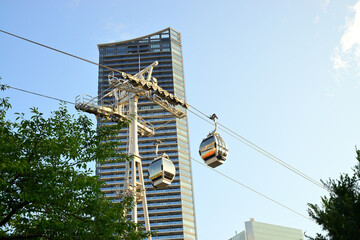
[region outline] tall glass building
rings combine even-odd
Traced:
[[[155,127],[155,137],[138,136],[139,150],[143,166],[151,230],[157,231],[157,235],[152,239],[187,239],[192,240],[197,238],[196,231],[192,178],[187,117],[179,120],[161,107],[144,98],[140,98],[138,104],[138,115]],[[159,86],[186,101],[181,40],[180,33],[170,28],[158,32],[131,40],[98,45],[99,51],[99,63],[130,74],[135,74],[157,60],[159,65],[155,67],[152,76],[156,78]],[[159,154],[166,153],[176,166],[176,177],[170,186],[162,190],[154,189],[146,173],[149,165],[155,157],[155,147],[154,143],[157,139],[162,142],[159,146]],[[125,163],[108,163],[101,165],[97,164],[96,170],[101,179],[105,180],[106,184],[103,189],[109,199],[116,201],[117,191],[123,187],[125,172]],[[109,87],[108,80],[109,70],[99,67],[98,89],[99,94]],[[114,140],[119,142],[118,149],[127,153],[128,130],[124,128]],[[144,223],[142,205],[138,204],[139,223]],[[115,76],[119,77],[115,72]]]

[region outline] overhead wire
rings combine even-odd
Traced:
[[[309,220],[311,220],[310,218],[291,208],[277,201],[272,198],[267,196],[256,190],[225,174],[213,168],[208,167],[207,165],[196,159],[192,157],[190,157],[192,160],[198,163],[203,166],[204,166],[222,176],[249,190],[261,196],[266,199],[267,199],[276,204],[292,212]],[[27,93],[50,99],[68,103],[71,104],[75,104],[75,103],[65,100],[58,98],[53,97],[22,89],[14,87],[7,85],[9,88]],[[164,143],[162,145],[166,146],[171,149],[177,150],[178,149],[174,147]],[[154,136],[153,135],[153,139],[156,140]],[[167,121],[166,124],[169,122],[171,121]]]
[[[200,164],[201,165],[205,166],[211,170],[224,177],[228,179],[257,194],[261,196],[286,209],[291,211],[292,212],[309,220],[313,220],[312,219],[303,214],[302,214],[295,210],[273,199],[250,187],[231,177],[213,168],[208,167],[207,165],[196,159],[192,157],[191,158],[192,160]]]
[[[94,62],[89,60],[69,53],[52,47],[48,46],[38,42],[34,41],[31,40],[14,34],[0,29],[0,32],[4,33],[9,35],[20,39],[26,41],[40,46],[54,51],[60,53],[86,62],[97,66],[105,68],[114,72],[120,73],[124,73],[123,72],[113,68],[109,67],[105,65]],[[95,97],[88,102],[89,103],[93,100],[100,96],[101,94],[96,97]],[[111,89],[111,87],[110,87],[103,91],[106,91]]]
[[[97,66],[100,66],[107,69],[111,70],[115,72],[124,73],[120,71],[112,68],[105,65],[94,62],[69,53],[46,45],[40,43],[17,35],[11,33],[0,29],[0,32],[4,33],[9,35],[23,40],[29,42],[43,47],[60,53],[67,55],[71,57],[76,58],[80,60],[84,61]]]
[[[271,154],[250,141],[228,128],[222,124],[218,123],[221,128],[222,126],[223,131],[237,139],[241,142],[255,150],[261,153],[267,157],[287,168],[292,171],[298,175],[311,182],[326,190],[329,190],[324,185],[310,177],[304,173],[288,164],[280,159]],[[123,73],[123,72],[105,65],[97,63],[63,51],[57,49],[28,39],[8,32],[0,29],[0,32],[4,33],[9,35],[23,40],[32,43],[46,48],[75,58],[92,64],[98,66],[105,68],[114,72]],[[191,107],[202,115],[208,118],[208,116],[190,104]],[[200,117],[200,116],[189,109],[190,112]],[[105,90],[105,91],[110,89],[110,87]]]
[[[216,123],[220,126],[219,129],[220,129],[229,135],[256,151],[260,153],[279,164],[307,180],[316,185],[328,191],[330,190],[326,187],[326,186],[319,182],[292,166],[275,156],[270,153],[257,145],[248,140],[237,133],[228,128],[222,124],[218,122]],[[207,122],[211,124],[213,124],[214,123],[208,120],[209,117],[205,114],[191,105],[189,106],[194,109],[201,114],[207,118],[205,118],[193,111],[189,109],[188,110],[188,111]]]
[[[313,220],[312,219],[301,213],[285,205],[262,193],[231,177],[215,169],[208,166],[202,162],[190,156],[191,160],[192,160],[203,166],[208,168],[209,169],[226,178],[247,189],[276,204],[296,214],[309,220]],[[169,149],[178,150],[176,147],[174,147],[162,142],[161,146],[162,145],[168,147]],[[156,140],[155,135],[152,137],[155,141]]]
[[[159,126],[155,128],[154,127],[154,131],[155,131],[164,126],[172,122],[173,121],[175,121],[175,119],[171,119],[167,121]]]
[[[20,91],[31,94],[43,97],[50,99],[59,101],[75,105],[75,104],[76,103],[65,100],[49,96],[43,94],[37,93],[30,91],[14,87],[7,85],[7,87],[8,87],[15,90]]]
[[[306,178],[306,174],[300,175],[301,173],[300,171],[298,172],[294,170],[291,166],[280,160],[279,159],[279,163],[276,159],[278,159],[272,155],[265,151],[258,151],[260,150],[253,146],[257,146],[254,144],[252,145],[248,143],[250,141],[246,141],[246,142],[241,139],[239,139],[232,134],[231,133],[237,134],[230,130],[231,132],[230,134],[227,130],[222,130],[225,132],[236,139],[240,141],[244,144],[257,151],[269,158],[275,161],[276,161],[283,166],[303,177]],[[39,96],[59,101],[65,102],[70,104],[74,104],[76,103],[49,96],[18,88],[10,86],[7,87],[20,91]],[[212,122],[190,110],[189,110],[191,113],[206,121],[211,124],[212,124]],[[154,127],[154,131],[164,126],[173,121],[175,120],[173,119],[170,120],[155,128]],[[323,186],[325,185],[323,185],[318,183],[314,180],[309,177],[307,177],[311,179],[306,179],[327,190],[329,190]],[[222,125],[221,125],[218,123],[220,126],[224,126]],[[227,129],[226,126],[225,129]]]

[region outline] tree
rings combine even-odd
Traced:
[[[141,226],[127,219],[124,213],[131,209],[132,201],[131,197],[124,198],[120,203],[114,203],[107,200],[100,189],[103,184],[96,176],[92,176],[92,172],[87,165],[91,162],[104,162],[106,158],[116,162],[127,160],[127,156],[116,151],[113,142],[103,141],[117,134],[115,132],[127,123],[121,122],[114,126],[94,130],[90,119],[82,115],[75,117],[69,114],[65,105],[61,104],[59,110],[52,112],[51,116],[47,118],[35,108],[32,108],[32,116],[27,120],[23,114],[19,114],[14,122],[6,119],[7,110],[11,107],[7,98],[1,98],[0,103],[0,239],[84,239],[88,240],[97,239],[143,239],[152,234],[143,231]],[[7,87],[0,85],[2,91]]]
[[[360,150],[356,149],[357,157],[357,163],[353,170],[353,175],[343,174],[340,176],[339,180],[334,180],[330,179],[324,184],[329,188],[330,192],[329,197],[321,197],[321,207],[316,204],[308,204],[309,207],[308,212],[311,218],[315,220],[322,228],[326,232],[326,236],[318,233],[315,238],[308,237],[309,239],[316,240],[353,240],[360,239],[360,160]]]

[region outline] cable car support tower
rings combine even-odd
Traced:
[[[92,98],[87,95],[80,95],[76,97],[75,104],[75,109],[94,114],[101,118],[105,118],[116,123],[120,120],[130,120],[128,142],[129,146],[128,150],[128,154],[132,157],[131,162],[126,161],[125,168],[125,178],[123,190],[121,196],[131,195],[133,198],[132,220],[136,223],[138,222],[137,215],[137,202],[142,203],[143,208],[146,231],[151,231],[146,196],[146,192],[141,158],[139,154],[138,143],[138,134],[148,136],[154,136],[154,128],[139,117],[137,111],[137,105],[139,97],[144,97],[149,100],[158,105],[178,118],[182,118],[186,116],[186,110],[190,107],[185,101],[177,97],[158,86],[156,78],[152,77],[153,68],[159,64],[156,61],[136,74],[132,75],[120,71],[120,78],[115,77],[113,73],[108,76],[109,86],[110,92],[104,91],[98,97]],[[106,97],[113,97],[114,100],[112,104],[108,105],[101,104],[101,100]],[[125,111],[125,105],[128,106],[129,111]]]

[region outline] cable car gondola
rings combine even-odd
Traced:
[[[216,114],[214,114],[209,118],[214,121],[215,125],[215,130],[210,133],[207,137],[203,139],[200,145],[199,149],[199,153],[201,157],[205,162],[210,167],[214,168],[222,164],[223,164],[227,157],[228,153],[228,149],[225,142],[224,141],[216,131],[217,129],[217,125],[216,121],[217,117]]]
[[[168,156],[164,153],[161,155],[156,157],[152,162],[148,168],[149,177],[154,187],[160,189],[166,188],[169,184],[170,185],[174,178],[176,173],[176,169],[175,166]],[[156,147],[156,156],[157,154],[158,144]]]

